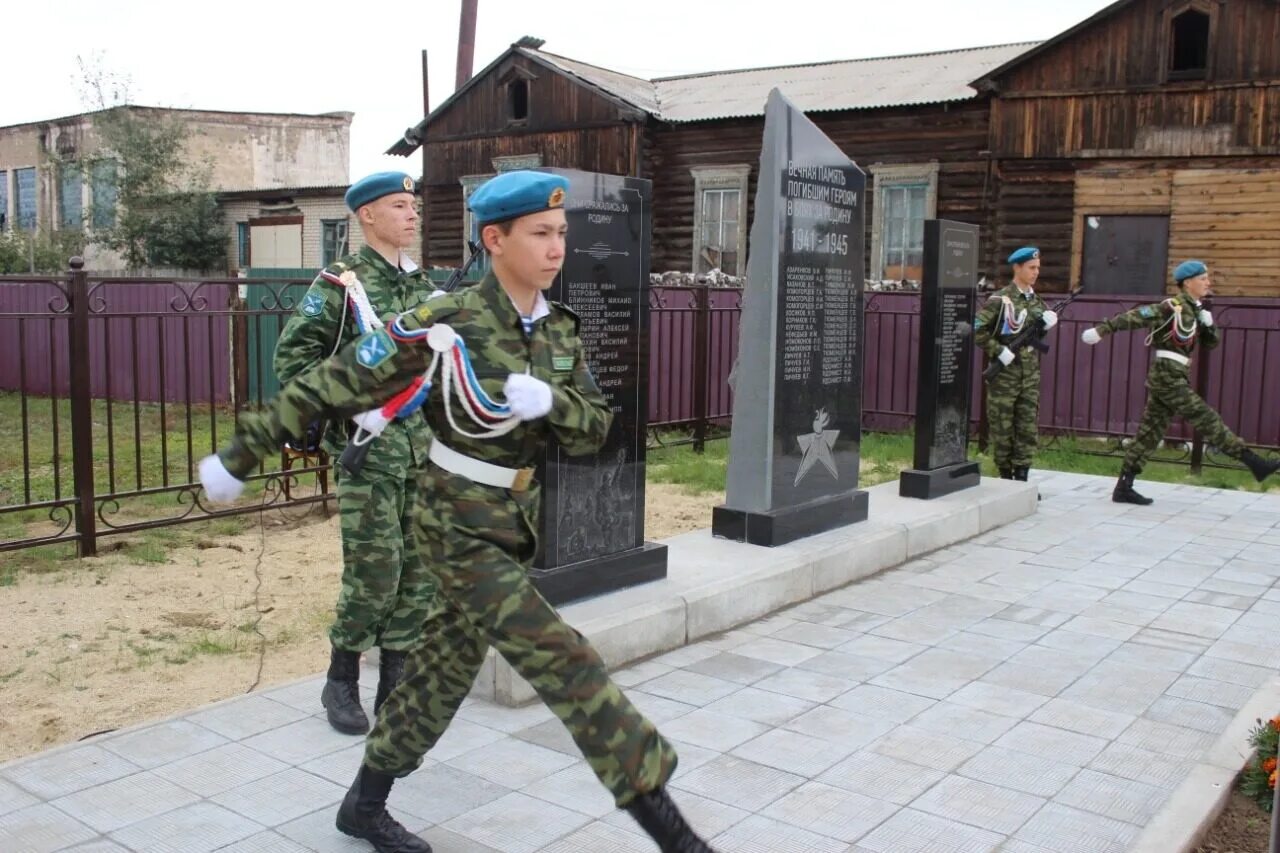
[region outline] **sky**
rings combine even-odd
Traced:
[[[0,87],[0,126],[60,117],[86,110],[80,63],[128,79],[132,104],[237,111],[309,113],[352,111],[350,172],[353,179],[382,168],[421,173],[421,154],[402,159],[381,153],[422,118],[422,50],[428,50],[430,102],[434,109],[454,91],[461,0],[430,0],[386,5],[328,0],[221,0],[206,4],[145,0],[20,0],[5,11],[4,83]],[[474,71],[480,71],[523,35],[545,39],[544,50],[645,78],[709,71],[913,53],[1046,39],[1110,5],[1107,0],[985,0],[980,4],[947,0],[773,0],[646,0],[624,3],[617,0],[478,0]]]

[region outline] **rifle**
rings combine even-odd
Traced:
[[[357,428],[339,458],[338,464],[351,475],[358,475],[364,466],[370,448],[377,436],[361,435],[362,430]],[[464,264],[453,272],[440,289],[446,293],[453,291],[460,283],[473,266],[484,253],[483,247],[472,241],[467,241],[470,251],[470,255]],[[393,415],[413,398],[419,390],[420,382],[416,382],[381,407],[384,414]]]
[[[1042,318],[1037,318],[1035,322],[1027,324],[1004,345],[1016,354],[1029,345],[1042,353],[1047,353],[1051,347],[1043,340],[1047,332]],[[997,358],[992,358],[983,373],[983,380],[989,382],[1005,370],[1005,365]],[[1060,301],[1050,309],[1059,314],[1083,292],[1083,285],[1074,290],[1066,299]]]

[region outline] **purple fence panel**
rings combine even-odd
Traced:
[[[733,395],[728,381],[735,362],[739,344],[742,290],[718,288],[708,291],[708,318],[710,323],[708,369],[708,418],[718,420],[730,418],[733,410]]]

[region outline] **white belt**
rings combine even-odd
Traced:
[[[1173,361],[1185,366],[1189,366],[1190,362],[1189,357],[1167,350],[1160,349],[1156,351],[1155,357],[1158,359],[1162,358]]]
[[[485,485],[517,491],[527,490],[532,483],[534,468],[511,469],[475,459],[453,450],[437,439],[433,438],[428,457],[437,466],[448,472]]]

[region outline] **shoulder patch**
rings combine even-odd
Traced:
[[[388,361],[397,351],[397,345],[384,328],[363,336],[357,344],[356,360],[364,368],[373,369]]]
[[[313,286],[304,296],[299,308],[300,312],[303,316],[314,318],[320,316],[323,312],[326,302],[325,295],[319,290]]]
[[[1156,315],[1155,309],[1151,306],[1144,306],[1139,309],[1139,315],[1145,318],[1150,318]]]

